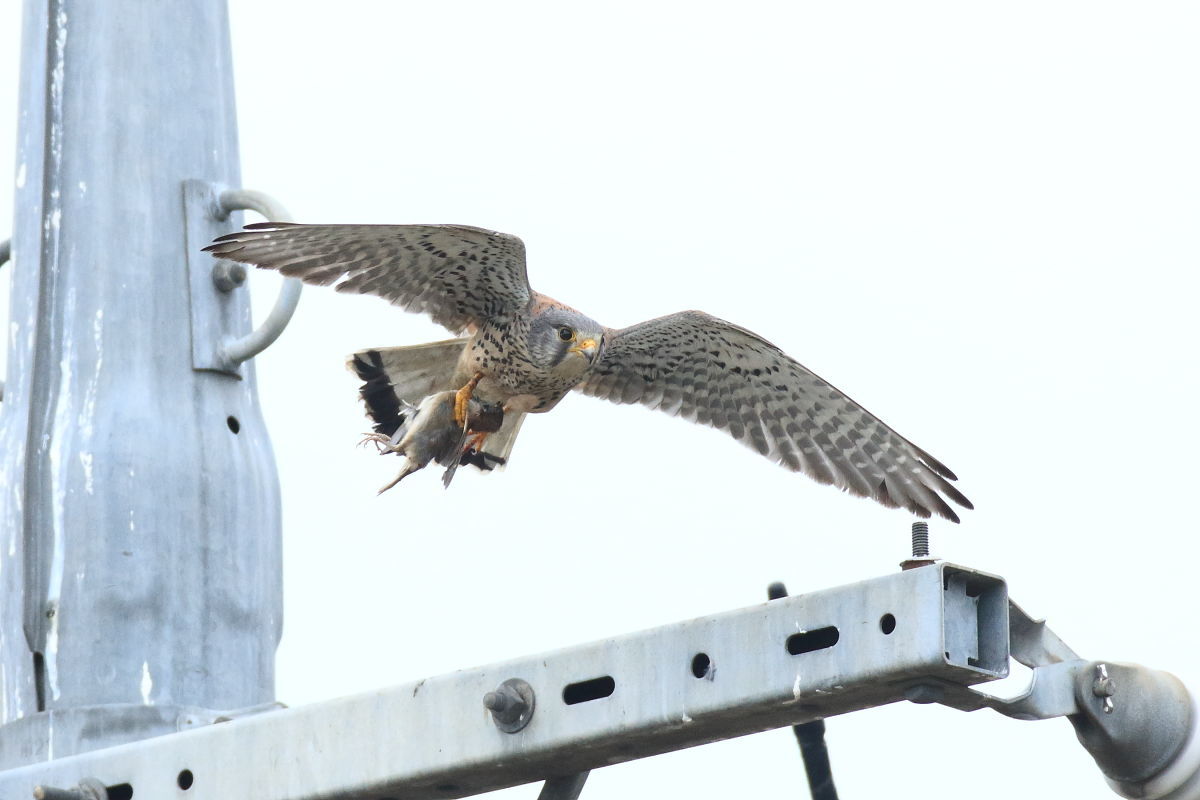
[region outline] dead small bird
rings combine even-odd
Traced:
[[[466,426],[456,420],[456,391],[450,390],[427,396],[417,407],[400,400],[398,416],[399,425],[391,435],[378,430],[366,436],[362,443],[376,443],[381,453],[397,453],[406,459],[398,476],[379,490],[380,494],[393,487],[410,474],[426,467],[432,460],[447,468],[443,476],[443,484],[448,487],[458,466],[469,463],[486,472],[503,463],[503,459],[476,450],[470,443],[470,438],[499,430],[503,420],[503,412],[499,405],[486,403],[474,398],[468,402]]]

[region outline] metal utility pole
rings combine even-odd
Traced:
[[[212,721],[219,713],[274,700],[274,657],[281,626],[280,515],[276,470],[258,403],[253,366],[222,358],[222,340],[247,334],[251,325],[245,291],[214,285],[212,259],[195,257],[203,243],[235,226],[218,204],[220,186],[239,186],[239,168],[227,14],[225,0],[106,0],[25,0],[15,222],[12,245],[12,295],[6,383],[0,419],[0,770],[167,733]]]

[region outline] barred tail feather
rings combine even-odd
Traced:
[[[376,431],[391,436],[405,420],[404,404],[417,405],[429,395],[455,388],[455,373],[458,360],[468,339],[455,339],[413,346],[372,349],[355,353],[348,358],[346,366],[364,382],[359,392]]]

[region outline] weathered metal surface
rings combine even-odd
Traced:
[[[559,776],[554,788],[570,788],[567,777],[609,764],[900,700],[911,686],[933,681],[960,687],[1003,676],[1008,668],[1006,650],[996,665],[963,663],[957,655],[976,647],[988,653],[1007,649],[1007,597],[1002,580],[946,564],[937,564],[842,587],[787,598],[731,612],[301,708],[283,710],[0,774],[0,797],[22,797],[36,785],[73,786],[83,777],[96,777],[109,786],[127,783],[137,797],[169,796],[186,769],[193,800],[251,796],[259,800],[404,797],[408,800],[460,797]],[[536,711],[525,728],[512,733],[498,729],[480,699],[512,677],[526,681],[537,695]],[[964,589],[985,600],[962,603]],[[700,653],[707,657],[707,670],[693,668]],[[889,614],[894,624],[880,625]]]
[[[0,768],[176,730],[194,716],[273,700],[273,660],[280,630],[280,514],[274,461],[256,399],[253,365],[241,366],[244,379],[192,368],[187,249],[232,227],[232,222],[197,223],[186,235],[181,184],[187,179],[238,185],[237,148],[226,8],[220,0],[143,1],[27,0],[25,8],[6,396],[0,410],[0,738]],[[231,321],[234,336],[249,332],[248,314]]]

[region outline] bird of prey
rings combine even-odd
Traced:
[[[462,338],[431,344],[367,351],[352,356],[351,365],[367,383],[362,390],[369,407],[375,404],[377,431],[397,447],[405,410],[432,395],[454,390],[451,416],[436,417],[442,429],[428,439],[443,449],[430,456],[446,464],[448,433],[460,426],[471,433],[461,459],[486,469],[506,460],[524,415],[549,411],[571,390],[621,403],[638,403],[722,430],[771,460],[823,483],[920,516],[960,520],[946,499],[968,509],[974,506],[951,482],[957,478],[947,467],[774,345],[749,330],[699,311],[684,311],[619,329],[608,329],[574,309],[533,290],[526,275],[525,244],[513,235],[461,225],[309,225],[271,222],[255,224],[217,239],[205,249],[215,256],[274,270],[316,285],[334,285],[339,292],[374,294],[408,311],[424,313]],[[503,421],[495,432],[470,428],[471,400],[502,408]]]

